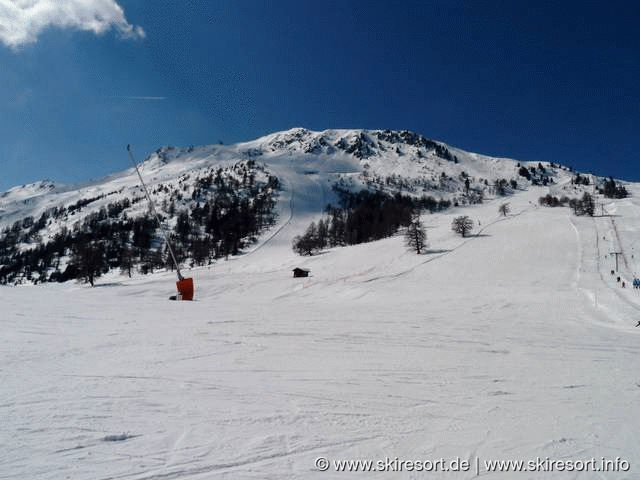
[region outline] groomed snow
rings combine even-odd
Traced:
[[[115,274],[100,278],[95,288],[76,283],[0,289],[2,301],[0,349],[0,479],[167,479],[476,478],[475,461],[543,459],[573,461],[618,457],[630,465],[629,472],[566,472],[492,473],[480,468],[480,478],[639,479],[640,331],[640,291],[630,288],[638,263],[635,240],[640,219],[640,189],[631,184],[632,199],[605,202],[608,217],[574,218],[568,208],[540,208],[536,200],[549,189],[533,187],[510,198],[512,213],[506,218],[498,216],[499,199],[439,215],[423,215],[431,250],[420,257],[406,249],[402,236],[353,247],[332,249],[312,257],[297,257],[291,250],[291,239],[319,216],[329,194],[328,173],[295,174],[277,165],[270,166],[285,182],[278,225],[245,255],[191,271],[197,289],[195,302],[169,302],[176,277],[169,272],[129,279]],[[473,466],[469,472],[389,472],[343,473],[318,471],[315,464],[318,457],[334,460],[386,460],[419,461],[462,458]],[[475,236],[463,239],[450,232],[451,218],[465,213],[476,221]],[[628,282],[624,291],[609,272],[615,263],[609,252],[624,250],[619,274]],[[298,266],[310,269],[310,278],[293,279],[291,269]]]

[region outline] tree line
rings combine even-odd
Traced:
[[[570,198],[564,195],[559,198],[550,194],[548,194],[539,198],[539,204],[544,206],[553,207],[569,206],[573,213],[578,216],[593,216],[595,213],[595,201],[592,195],[587,192],[585,192],[581,198]]]
[[[362,190],[358,192],[352,192],[344,188],[333,187],[339,198],[339,206],[328,205],[326,209],[326,216],[317,222],[312,222],[303,234],[293,239],[293,250],[300,255],[309,255],[328,247],[352,245],[373,241],[394,235],[400,228],[409,226],[417,212],[424,210],[439,211],[450,207],[450,202],[443,200],[438,201],[428,196],[414,198],[398,193],[391,195],[378,191]]]
[[[279,183],[277,178],[260,171],[255,164],[241,163],[227,170],[213,169],[193,178],[188,175],[183,176],[178,187],[159,186],[154,189],[156,197],[165,194],[159,205],[160,224],[149,211],[135,214],[130,211],[133,202],[127,198],[109,204],[89,214],[82,220],[72,225],[60,219],[64,226],[48,239],[44,240],[44,230],[62,215],[74,215],[96,199],[82,200],[68,208],[56,207],[55,211],[48,211],[37,221],[27,217],[0,232],[0,284],[33,283],[52,281],[62,282],[76,278],[81,278],[92,284],[98,277],[112,269],[117,269],[130,276],[135,271],[145,274],[160,268],[173,268],[163,236],[168,236],[179,262],[187,262],[192,266],[210,263],[219,258],[237,254],[245,247],[256,240],[261,231],[275,222],[275,204]]]

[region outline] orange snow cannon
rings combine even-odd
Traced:
[[[182,278],[176,283],[178,292],[178,299],[192,301],[194,294],[194,287],[193,280],[190,276],[189,278]]]
[[[157,212],[156,208],[141,174],[132,152],[131,145],[127,145],[127,150],[132,163],[136,171],[152,211],[161,229],[165,242],[177,271],[178,280],[177,285],[178,295],[174,295],[168,298],[171,300],[187,300],[192,301],[194,294],[193,278],[184,278],[181,273],[179,266],[170,243],[168,234],[162,231],[162,222]]]

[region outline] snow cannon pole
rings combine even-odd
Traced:
[[[131,148],[130,143],[127,147],[127,151],[139,178],[149,203],[152,211],[160,227],[161,232],[169,251],[177,271],[177,274],[179,281],[185,280],[181,273],[180,268],[170,244],[168,237],[162,226],[161,222],[154,203],[151,198],[145,183],[139,170],[137,163],[134,158]]]

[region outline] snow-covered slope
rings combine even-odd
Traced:
[[[341,178],[353,178],[356,185],[379,182],[380,186],[393,190],[401,188],[403,180],[417,192],[460,193],[463,182],[462,173],[469,176],[479,186],[497,179],[518,179],[522,185],[523,179],[518,177],[516,162],[508,159],[498,159],[465,152],[410,132],[347,130],[330,130],[319,132],[299,128],[269,135],[253,141],[229,146],[217,145],[184,149],[171,147],[164,147],[151,154],[142,165],[141,170],[152,191],[154,186],[160,184],[177,185],[181,176],[211,167],[228,167],[240,161],[252,160],[265,164],[278,175],[323,174],[323,181],[331,182]],[[141,195],[142,191],[135,171],[131,168],[104,179],[79,186],[67,186],[45,181],[13,188],[0,194],[0,229],[28,216],[38,217],[51,208],[69,206],[86,199],[95,199],[85,211],[89,213],[97,210],[108,202]],[[387,182],[394,176],[400,183]],[[162,195],[158,192],[156,200],[163,201]],[[82,217],[76,217],[68,226]],[[123,163],[127,161],[123,151]]]
[[[476,203],[494,192],[499,180],[507,192],[526,188],[531,184],[550,181],[559,174],[568,175],[561,168],[538,165],[531,166],[526,180],[519,172],[520,165],[511,160],[485,157],[455,149],[410,132],[347,130],[331,130],[315,132],[299,128],[270,135],[253,141],[229,146],[219,145],[185,149],[164,147],[151,154],[141,166],[142,173],[162,217],[164,231],[174,231],[180,214],[195,215],[194,211],[205,203],[221,205],[215,198],[220,192],[232,190],[251,204],[257,195],[272,196],[269,178],[277,178],[282,188],[279,212],[287,212],[291,196],[296,192],[296,202],[307,202],[316,214],[330,202],[335,203],[334,186],[350,190],[367,189],[429,197],[462,205]],[[46,181],[14,188],[0,195],[0,283],[38,282],[65,279],[74,276],[68,269],[72,252],[77,252],[81,234],[97,224],[108,225],[112,235],[125,240],[102,245],[103,249],[111,254],[107,262],[116,269],[123,249],[135,242],[136,227],[127,222],[149,216],[149,208],[134,168],[129,169],[103,179],[76,186],[59,185]],[[227,256],[215,243],[223,242],[202,225],[195,227],[194,233],[207,241],[213,257]],[[285,214],[271,232],[262,231],[267,236],[283,227],[288,220]],[[140,253],[136,257],[137,264],[142,266],[144,256],[151,258],[164,254]],[[185,246],[186,263],[202,263],[193,260],[192,247]],[[155,248],[162,244],[162,235],[156,230]],[[246,250],[251,238],[244,237],[241,248]]]
[[[574,217],[568,209],[539,207],[539,196],[572,191],[568,173],[558,168],[552,186],[524,185],[508,197],[512,212],[504,218],[497,212],[502,199],[488,192],[484,203],[421,216],[428,232],[429,251],[420,257],[406,248],[402,235],[358,246],[331,249],[310,258],[293,254],[290,240],[321,214],[334,180],[348,176],[366,185],[363,163],[371,170],[384,167],[384,157],[359,158],[348,152],[300,154],[310,143],[279,145],[276,155],[267,153],[272,144],[298,134],[299,129],[241,145],[207,147],[190,152],[166,151],[145,164],[145,175],[158,181],[183,174],[186,168],[208,167],[211,160],[233,164],[246,155],[263,157],[268,170],[283,179],[278,223],[244,254],[189,271],[196,284],[196,302],[167,302],[176,277],[169,272],[126,278],[112,271],[93,288],[73,282],[14,288],[0,287],[2,303],[0,354],[4,360],[0,372],[0,461],[3,478],[180,479],[384,478],[635,479],[640,475],[640,451],[637,447],[640,351],[638,321],[640,293],[629,284],[639,270],[637,251],[640,187],[629,183],[630,199],[600,199],[607,217]],[[511,178],[518,162],[493,161],[446,147],[459,161],[440,159],[450,179],[459,167],[476,179]],[[451,220],[464,212],[475,221],[474,236],[462,239],[451,232]],[[334,461],[371,460],[378,471],[339,474]],[[530,472],[492,473],[486,461],[523,461]],[[293,279],[290,270],[297,266],[311,269],[310,278]],[[429,472],[420,470],[398,462],[430,462]],[[618,273],[612,277],[613,252],[622,252]],[[442,471],[444,467],[468,465],[468,472]],[[134,184],[128,173],[108,181]],[[601,472],[603,458],[620,471]],[[569,471],[557,462],[579,462]],[[322,459],[329,460],[328,471],[320,471]],[[333,133],[304,135],[332,138]],[[628,283],[623,290],[616,276]]]

